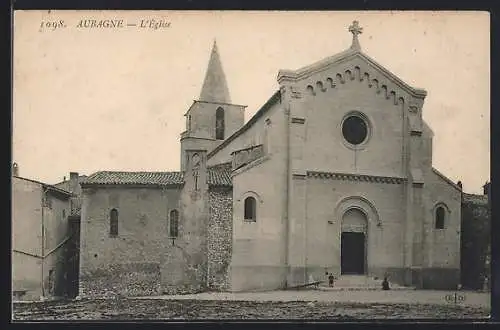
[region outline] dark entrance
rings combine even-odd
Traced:
[[[72,215],[68,217],[69,225],[69,235],[71,235],[71,239],[67,243],[65,260],[64,265],[64,290],[63,295],[69,298],[74,298],[78,295],[79,283],[79,258],[80,236],[80,216]]]
[[[341,274],[365,274],[365,237],[364,233],[356,232],[342,232],[341,237]]]

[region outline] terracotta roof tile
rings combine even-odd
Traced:
[[[231,171],[232,173],[232,162],[220,164],[208,167],[208,184],[211,186],[232,186]]]
[[[122,184],[141,185],[162,185],[183,184],[183,176],[181,172],[127,172],[105,171],[101,171],[93,174],[81,182],[86,185],[93,184],[103,184],[110,185],[116,184],[118,185]]]
[[[101,171],[93,174],[84,179],[81,184],[84,185],[158,185],[162,186],[169,185],[184,185],[183,172],[128,172],[106,171]],[[208,184],[211,186],[232,186],[231,173],[231,163],[213,166],[208,168]]]

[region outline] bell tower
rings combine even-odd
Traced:
[[[198,100],[195,100],[185,115],[186,119],[186,130],[181,133],[181,170],[186,171],[186,150],[205,150],[209,152],[219,145],[223,141],[244,125],[244,113],[246,106],[234,104],[232,104],[226,79],[222,66],[216,41],[214,41],[211,52],[206,73]]]

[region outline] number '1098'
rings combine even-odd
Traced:
[[[66,27],[64,20],[61,20],[57,21],[42,21],[40,25],[40,29],[49,29],[54,30],[58,28],[62,28]]]

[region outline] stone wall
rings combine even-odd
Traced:
[[[387,176],[406,176],[402,154],[403,146],[406,142],[403,122],[409,114],[401,109],[408,105],[412,98],[406,91],[395,84],[383,73],[375,69],[359,58],[355,58],[331,66],[326,70],[322,70],[295,83],[294,88],[301,93],[301,98],[293,99],[290,106],[292,119],[293,127],[305,126],[304,130],[292,128],[300,138],[293,145],[291,158],[296,162],[295,168],[311,169],[331,172],[348,173],[360,173]],[[342,132],[342,122],[352,112],[362,113],[368,127],[367,140],[355,148],[345,141]],[[387,96],[384,90],[395,91],[396,98]],[[355,73],[355,67],[358,71],[354,76],[346,72]],[[316,88],[317,84],[322,84],[322,88]],[[315,86],[312,90],[306,86]],[[405,102],[397,99],[401,97]]]
[[[273,154],[263,158],[261,162],[254,165],[250,164],[233,172],[233,247],[231,267],[231,291],[271,290],[283,288],[286,284],[285,247],[286,229],[284,215],[284,208],[286,201],[286,191],[285,187],[286,173],[284,169],[284,157],[282,149],[274,148]],[[244,205],[246,197],[253,197],[256,201],[256,221],[248,221],[244,219]],[[272,142],[276,145],[280,142],[278,138]]]
[[[424,257],[424,267],[431,268],[460,269],[460,249],[461,205],[461,191],[447,182],[432,170],[425,178],[423,202],[424,200],[424,241],[425,243],[423,251]],[[435,212],[438,205],[442,206],[446,209],[444,229],[435,229]],[[459,285],[458,281],[455,281],[454,286]]]
[[[19,178],[12,178],[12,249],[35,255],[42,256],[42,233],[41,229],[42,209],[42,186],[37,183]],[[16,278],[16,273],[13,277]]]
[[[462,204],[462,227],[461,233],[462,237],[461,252],[462,256],[461,265],[461,283],[465,289],[482,289],[484,279],[490,272],[487,261],[490,253],[489,249],[491,233],[491,216],[487,200],[487,196],[465,194]]]
[[[33,299],[41,296],[50,297],[63,295],[64,287],[64,259],[65,247],[68,236],[68,223],[67,216],[70,210],[69,196],[62,194],[53,194],[50,189],[45,194],[43,184],[32,180],[13,177],[12,188],[13,258],[13,291],[27,291],[24,299]]]
[[[404,266],[402,233],[404,226],[405,211],[403,207],[404,189],[404,183],[369,182],[329,178],[314,175],[307,178],[306,205],[293,205],[297,208],[303,208],[307,210],[305,231],[306,237],[305,242],[307,277],[311,275],[315,278],[322,279],[326,270],[340,276],[341,268],[341,243],[342,217],[345,211],[352,207],[359,208],[367,215],[366,258],[367,274],[382,277],[386,272],[397,273],[402,272]],[[401,276],[391,276],[391,280],[395,281]]]
[[[81,222],[80,267],[79,295],[96,297],[114,295],[134,296],[194,292],[202,290],[205,285],[205,262],[201,256],[203,252],[199,245],[203,245],[206,221],[190,218],[182,211],[181,200],[181,188],[136,187],[112,186],[113,187],[84,188]],[[174,241],[169,235],[169,212],[174,209],[180,210],[179,235]],[[118,209],[119,227],[117,236],[113,237],[109,235],[110,223],[109,215],[112,208]]]
[[[208,240],[207,238],[208,250],[208,288],[212,290],[217,290],[224,291],[230,289],[230,283],[229,268],[231,260],[232,250],[232,209],[233,205],[232,196],[232,189],[215,188],[209,191],[209,220],[207,228]]]
[[[41,282],[42,230],[41,231],[42,207],[41,203],[42,197],[42,187],[37,183],[19,178],[13,177],[12,180],[12,251],[12,290],[17,291],[26,291],[26,295],[22,299],[38,299],[42,294]]]
[[[90,272],[83,273],[80,282],[80,296],[86,296],[95,298],[104,297],[108,297],[118,295],[130,296],[147,295],[157,295],[161,294],[160,267],[158,263],[149,263],[116,264],[111,264],[105,269],[100,269]]]
[[[21,292],[18,300],[38,300],[42,296],[41,277],[41,267],[42,259],[28,255],[13,251],[12,256],[12,289],[14,294],[17,291]]]

